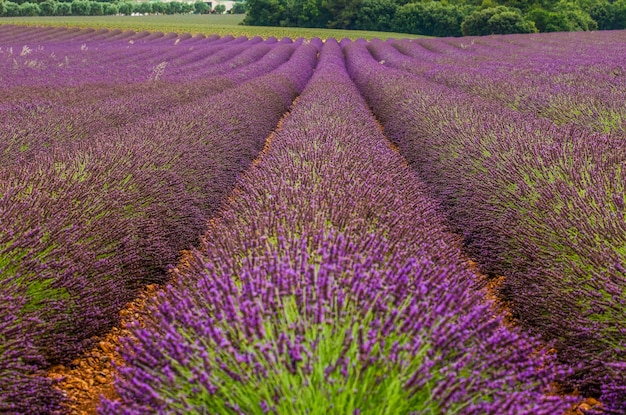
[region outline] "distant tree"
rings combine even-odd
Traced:
[[[44,16],[53,16],[55,15],[58,4],[56,1],[50,0],[46,0],[46,1],[39,3],[40,8],[41,10],[41,14]]]
[[[169,14],[177,14],[181,13],[182,9],[182,3],[175,1],[173,1],[165,4],[167,4],[167,9],[166,13]]]
[[[260,26],[280,26],[280,22],[285,20],[285,10],[286,8],[284,2],[280,0],[246,0],[246,16],[244,19],[243,23],[247,25]]]
[[[626,28],[626,0],[619,0],[614,2],[602,1],[596,1],[589,5],[586,9],[592,19],[597,22],[598,29],[603,30],[620,30]]]
[[[533,22],[526,21],[521,14],[513,11],[504,11],[501,13],[494,14],[488,21],[488,25],[491,33],[496,34],[530,33],[535,33],[537,30]]]
[[[137,4],[134,11],[140,13],[145,14],[149,14],[153,13],[153,7],[152,3],[146,2],[142,2]]]
[[[213,9],[216,14],[224,14],[226,10],[226,6],[222,4],[219,4],[215,6],[214,9]]]
[[[526,20],[533,21],[540,32],[576,31],[594,30],[598,28],[598,24],[593,20],[589,14],[579,9],[561,10],[549,11],[542,9],[533,9],[526,14]]]
[[[90,13],[90,6],[91,6],[90,2],[84,1],[75,1],[73,2],[72,3],[72,13],[73,15],[82,16],[88,16]]]
[[[39,16],[41,13],[41,9],[39,5],[35,3],[34,3],[27,2],[20,5],[19,14],[22,16]]]
[[[597,30],[598,26],[595,20],[592,19],[590,15],[577,4],[562,0],[554,7],[555,12],[559,13],[564,15],[568,22],[568,31],[582,31]]]
[[[19,4],[10,1],[6,1],[5,3],[4,1],[4,16],[9,17],[15,17],[20,15],[20,8]]]
[[[70,16],[72,13],[72,7],[71,3],[64,2],[62,3],[58,3],[56,8],[55,11],[55,15],[58,16]]]
[[[122,2],[117,4],[118,10],[120,14],[126,15],[130,15],[134,12],[134,7],[132,3]]]
[[[326,11],[322,6],[322,0],[286,0],[282,17],[280,21],[280,26],[313,27],[325,27],[329,19],[328,13]]]
[[[0,1],[0,16],[4,16],[5,14],[5,10],[6,10],[4,5],[4,1]]]
[[[202,1],[196,1],[194,4],[194,13],[199,14],[206,14],[210,12],[210,6],[206,3]]]
[[[618,29],[615,26],[615,16],[616,14],[614,10],[613,4],[606,1],[597,1],[590,5],[587,9],[590,16],[597,23],[599,30],[607,30]]]
[[[353,29],[357,13],[361,0],[322,0],[321,7],[328,11],[329,18],[326,25],[328,28],[337,29]]]
[[[231,7],[231,13],[234,14],[244,14],[246,11],[246,6],[245,2],[236,2],[233,5],[232,9]]]
[[[354,29],[380,31],[391,31],[393,23],[398,7],[396,3],[392,0],[363,0],[357,11],[354,25]]]
[[[497,5],[501,5],[506,6],[510,8],[515,8],[525,12],[531,9],[536,8],[541,8],[548,9],[554,1],[546,0],[541,1],[535,0],[496,0]]]
[[[428,3],[410,3],[400,7],[396,13],[394,21],[394,30],[405,33],[419,34],[433,36],[462,36],[461,24],[468,14],[474,9],[471,7],[462,7],[454,5],[447,5],[437,2],[432,2]]]
[[[461,24],[461,28],[462,34],[466,36],[475,35],[505,34],[518,33],[536,33],[537,29],[534,22],[525,20],[520,10],[509,8],[505,6],[497,6],[475,11],[466,17]]]
[[[569,25],[566,17],[564,14],[546,10],[541,8],[537,8],[532,10],[525,15],[526,20],[533,21],[540,32],[551,32],[568,31]]]
[[[92,1],[91,3],[90,1],[90,15],[95,16],[100,16],[104,15],[104,3]]]
[[[112,3],[106,3],[104,6],[104,15],[114,15],[118,14],[119,10],[117,5]]]
[[[181,3],[180,13],[185,14],[192,13],[194,10],[194,5],[190,3]]]
[[[166,3],[163,3],[159,1],[152,3],[152,9],[153,13],[164,14],[166,14],[168,9]]]

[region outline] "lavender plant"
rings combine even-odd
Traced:
[[[41,370],[40,365],[44,360],[33,344],[34,330],[38,322],[28,318],[19,318],[20,308],[24,306],[25,297],[20,294],[14,280],[3,275],[3,269],[0,269],[0,315],[2,319],[0,323],[0,412],[7,414],[41,413],[56,414],[61,412],[60,404],[63,399],[61,393],[53,388],[53,381],[45,377]],[[4,269],[11,264],[4,263]]]
[[[79,141],[90,140],[97,134],[109,135],[111,130],[119,130],[146,117],[152,119],[152,115],[166,112],[178,105],[202,106],[202,100],[272,70],[288,60],[294,50],[293,45],[285,45],[247,44],[244,52],[236,60],[205,67],[202,72],[196,71],[196,80],[168,78],[166,82],[146,82],[134,85],[121,85],[107,83],[82,86],[69,90],[62,88],[37,90],[37,98],[23,96],[19,88],[6,98],[14,101],[5,107],[0,116],[3,127],[2,140],[0,144],[0,160],[4,167],[32,162],[36,153],[49,151],[53,148],[59,147],[67,151],[68,147],[75,147]],[[206,75],[202,79],[197,73]]]
[[[210,216],[231,189],[238,174],[247,167],[263,146],[264,140],[310,77],[316,60],[317,49],[310,45],[281,44],[273,53],[246,68],[246,74],[234,82],[243,83],[220,93],[197,98],[119,129],[103,129],[81,139],[63,140],[62,134],[47,152],[36,152],[29,162],[0,167],[0,282],[3,287],[12,287],[10,291],[0,291],[1,295],[20,299],[14,306],[2,309],[1,321],[17,322],[1,326],[2,345],[10,348],[0,354],[0,371],[7,388],[0,391],[0,401],[15,413],[32,406],[28,411],[37,412],[40,404],[56,409],[60,396],[51,389],[51,382],[42,377],[40,370],[51,363],[68,361],[91,342],[93,337],[117,322],[119,309],[135,295],[138,287],[145,283],[164,281],[166,265],[175,262],[181,250],[196,242]],[[27,383],[32,393],[15,402]]]
[[[339,44],[327,39],[314,76],[273,138],[263,158],[241,178],[234,192],[218,216],[212,220],[201,251],[196,251],[188,269],[177,271],[177,280],[153,302],[144,327],[132,326],[133,337],[125,339],[116,387],[120,401],[105,400],[99,411],[104,414],[193,413],[214,414],[320,414],[325,413],[378,414],[552,414],[565,412],[569,399],[546,395],[550,382],[563,373],[552,356],[537,349],[535,340],[505,327],[478,290],[470,288],[474,280],[462,258],[456,239],[444,230],[435,204],[424,195],[424,186],[399,155],[388,146],[366,104],[347,75]]]
[[[555,341],[561,358],[577,368],[568,381],[570,386],[578,386],[587,394],[604,397],[608,412],[623,405],[624,395],[604,394],[601,389],[609,387],[618,392],[624,379],[611,367],[622,365],[626,345],[625,308],[626,267],[624,205],[626,176],[622,165],[626,155],[619,136],[594,134],[585,129],[563,128],[543,119],[513,111],[502,106],[429,81],[425,78],[389,68],[374,59],[363,43],[345,43],[349,71],[385,127],[386,132],[429,185],[432,193],[441,201],[455,230],[462,235],[469,252],[480,261],[486,274],[507,276],[499,294],[511,303],[516,318],[527,328]]]
[[[624,134],[624,104],[626,100],[622,67],[626,50],[623,46],[623,36],[616,32],[603,32],[576,35],[559,33],[543,35],[535,38],[527,36],[498,36],[442,40],[438,39],[413,41],[399,40],[389,42],[396,50],[382,47],[381,42],[372,42],[370,50],[378,61],[384,60],[386,65],[417,73],[437,82],[504,103],[510,108],[548,118],[559,124],[572,124],[599,132]],[[449,47],[435,54],[424,46],[432,48],[442,42]]]

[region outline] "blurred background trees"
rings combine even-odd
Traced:
[[[395,32],[433,36],[455,36],[566,31],[615,30],[626,28],[626,0],[384,0],[257,0],[237,1],[229,11],[221,4],[215,4],[213,9],[208,1],[199,0],[194,3],[155,1],[104,0],[0,0],[0,16],[22,16],[117,15],[144,14],[225,13],[246,14],[245,25],[350,29]]]
[[[388,31],[435,36],[454,36],[541,32],[622,29],[626,28],[626,0],[562,0],[558,1],[544,0],[247,0],[244,24],[270,26],[324,27],[328,28]]]
[[[34,16],[90,16],[113,15],[130,15],[134,13],[145,14],[186,14],[190,13],[201,14],[215,13],[220,14],[227,12],[237,14],[242,14],[246,12],[245,1],[236,1],[231,10],[226,11],[226,6],[209,0],[204,1],[198,0],[194,3],[189,2],[152,0],[148,1],[116,0],[0,0],[0,17]],[[210,8],[212,4],[216,4],[214,8]]]

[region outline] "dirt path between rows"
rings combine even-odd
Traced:
[[[49,378],[64,379],[58,384],[58,388],[68,397],[67,406],[71,415],[89,415],[96,414],[101,395],[112,400],[117,397],[113,386],[114,370],[111,363],[121,361],[120,357],[116,350],[119,346],[119,338],[130,334],[126,328],[127,324],[136,321],[141,321],[141,314],[145,308],[146,300],[154,296],[163,288],[153,284],[145,287],[136,299],[129,303],[119,312],[121,320],[120,325],[112,328],[108,333],[97,339],[94,347],[87,351],[67,365],[58,365],[51,368],[48,373]]]
[[[497,315],[503,316],[504,324],[509,327],[514,327],[516,323],[509,304],[501,299],[497,294],[498,289],[504,282],[506,276],[498,276],[495,278],[491,278],[481,273],[476,262],[470,260],[468,263],[472,273],[478,277],[479,284],[484,285],[486,292],[486,298],[494,303],[494,310]],[[601,408],[601,404],[598,400],[591,398],[582,399],[569,410],[562,415],[585,415],[585,411]],[[559,385],[554,385],[555,394],[561,393]],[[552,348],[549,352],[555,353],[558,351]],[[576,390],[572,395],[579,396]]]

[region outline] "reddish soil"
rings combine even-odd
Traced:
[[[504,324],[512,328],[516,323],[509,304],[497,295],[498,289],[504,282],[506,278],[505,276],[498,276],[495,278],[491,278],[483,274],[478,270],[478,266],[476,262],[468,260],[469,269],[478,277],[479,284],[484,285],[486,290],[486,298],[493,302],[495,314],[504,316]],[[601,408],[602,403],[593,398],[587,398],[580,401],[562,415],[584,415],[587,410]],[[566,394],[558,391],[561,389],[559,385],[554,385],[554,394],[563,396]],[[552,348],[548,353],[555,353],[558,351]],[[578,397],[578,392],[576,391],[572,394]]]
[[[130,334],[125,325],[135,321],[141,321],[141,315],[146,305],[146,300],[154,296],[162,288],[153,284],[145,287],[136,299],[126,305],[120,312],[121,323],[118,327],[114,327],[107,333],[97,339],[93,348],[87,351],[67,365],[59,365],[52,367],[49,371],[49,377],[57,379],[64,378],[57,386],[68,398],[67,406],[71,415],[89,415],[96,414],[96,410],[102,395],[110,399],[116,398],[116,393],[113,387],[114,370],[112,366],[112,361],[121,362],[120,355],[115,351],[119,346],[119,338]]]
[[[67,398],[67,407],[69,415],[96,415],[101,396],[112,399],[117,397],[113,384],[115,372],[112,362],[120,363],[122,360],[117,350],[120,345],[119,339],[130,335],[130,331],[126,327],[131,323],[139,322],[143,326],[142,317],[146,310],[148,300],[154,298],[166,286],[151,284],[144,287],[135,299],[127,304],[119,313],[120,317],[120,324],[101,336],[95,339],[94,346],[67,365],[58,365],[49,369],[48,376],[54,379],[62,379],[57,386]],[[178,269],[187,268],[191,254],[190,251],[182,251]]]

